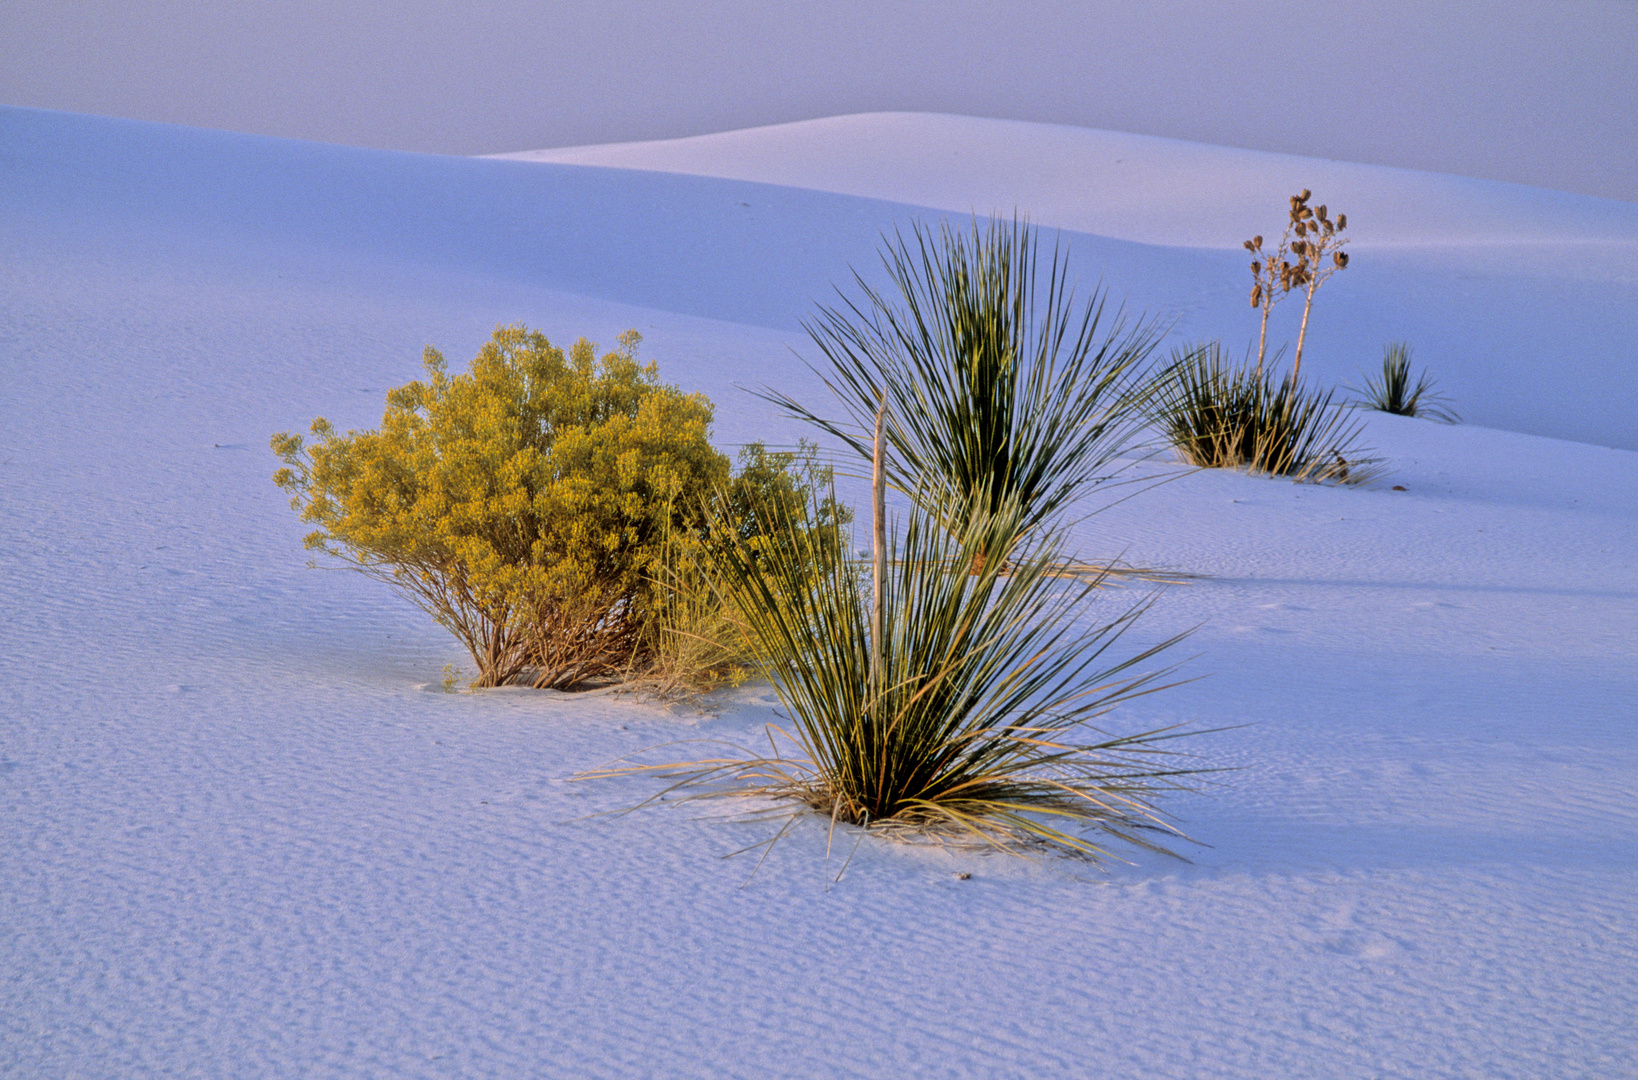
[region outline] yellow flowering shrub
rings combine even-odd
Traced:
[[[272,447],[285,463],[274,478],[306,521],[318,526],[305,542],[400,588],[463,641],[478,667],[477,687],[500,685],[526,676],[535,686],[563,688],[632,668],[653,636],[650,625],[659,607],[655,571],[678,537],[704,535],[711,496],[729,484],[729,462],[707,441],[713,408],[706,398],[658,383],[656,365],[638,363],[636,330],[621,336],[619,349],[601,355],[583,338],[565,354],[542,334],[517,326],[499,328],[464,374],[450,375],[444,358],[429,346],[424,357],[426,377],[390,391],[380,429],[338,434],[322,417],[311,424],[312,442],[287,432],[273,436]]]

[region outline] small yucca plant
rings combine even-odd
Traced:
[[[651,664],[646,673],[629,672],[628,682],[641,681],[663,696],[707,691],[723,685],[737,685],[751,676],[757,666],[739,626],[742,620],[721,589],[712,551],[727,543],[755,552],[770,544],[787,542],[784,535],[792,530],[830,529],[850,523],[853,514],[833,497],[831,470],[820,463],[818,446],[802,439],[793,450],[769,450],[761,441],[742,446],[730,481],[707,499],[702,517],[709,523],[704,530],[669,532],[651,571],[656,603],[642,654]]]
[[[1411,347],[1399,341],[1385,346],[1381,381],[1366,375],[1364,391],[1354,391],[1361,395],[1360,406],[1409,417],[1424,417],[1446,423],[1460,423],[1460,416],[1442,405],[1448,400],[1442,395],[1433,392],[1434,382],[1425,371],[1413,381],[1410,372]]]
[[[1217,342],[1174,352],[1171,364],[1159,380],[1159,389],[1151,406],[1151,416],[1186,462],[1203,468],[1237,468],[1299,480],[1360,482],[1375,474],[1374,462],[1350,445],[1362,426],[1343,406],[1333,404],[1333,394],[1306,391],[1293,375],[1274,383],[1272,376],[1244,364],[1227,363]]]

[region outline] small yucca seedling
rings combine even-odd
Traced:
[[[1377,410],[1410,417],[1424,417],[1446,423],[1460,423],[1460,416],[1442,405],[1448,400],[1442,395],[1433,392],[1434,382],[1425,371],[1413,381],[1410,372],[1411,347],[1400,341],[1385,346],[1381,381],[1366,375],[1364,391],[1354,391],[1361,395],[1360,405]]]

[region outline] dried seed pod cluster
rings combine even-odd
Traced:
[[[1294,362],[1294,376],[1299,370],[1314,291],[1335,271],[1348,267],[1349,256],[1342,248],[1346,243],[1347,215],[1339,213],[1333,221],[1325,204],[1310,207],[1312,192],[1306,188],[1290,198],[1288,223],[1279,245],[1273,252],[1264,252],[1262,235],[1244,242],[1244,248],[1254,256],[1250,266],[1255,282],[1249,298],[1251,306],[1262,310],[1257,369],[1260,375],[1266,353],[1266,333],[1269,314],[1273,305],[1291,291],[1302,290],[1305,294],[1305,305]]]

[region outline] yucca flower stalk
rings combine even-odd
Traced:
[[[1290,223],[1297,238],[1290,243],[1291,250],[1298,258],[1298,263],[1290,274],[1288,288],[1304,290],[1304,306],[1293,363],[1293,377],[1300,375],[1300,367],[1313,299],[1318,288],[1335,273],[1349,266],[1349,254],[1342,249],[1349,241],[1344,235],[1347,228],[1347,214],[1338,214],[1335,220],[1331,219],[1326,204],[1312,209],[1308,204],[1312,192],[1306,189],[1291,198]]]
[[[1289,225],[1273,252],[1263,250],[1264,238],[1260,234],[1242,243],[1243,247],[1254,256],[1249,266],[1254,278],[1254,285],[1250,295],[1250,306],[1260,309],[1260,327],[1259,331],[1256,376],[1259,380],[1263,374],[1267,345],[1267,330],[1272,307],[1288,293],[1292,265],[1287,258],[1290,248],[1291,230]]]
[[[1267,344],[1267,328],[1272,306],[1293,290],[1303,290],[1305,300],[1293,364],[1293,376],[1299,375],[1314,293],[1333,273],[1348,266],[1349,254],[1341,249],[1349,242],[1343,235],[1347,227],[1347,214],[1338,214],[1334,220],[1329,216],[1327,206],[1309,207],[1312,192],[1306,188],[1289,199],[1288,223],[1275,251],[1265,252],[1261,234],[1242,244],[1254,257],[1249,266],[1255,281],[1249,298],[1252,307],[1261,309],[1256,379],[1262,380]],[[1296,256],[1293,263],[1287,255]]]

